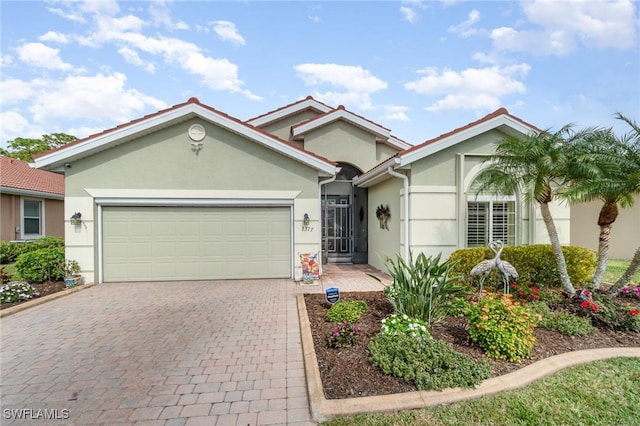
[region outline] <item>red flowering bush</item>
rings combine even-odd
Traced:
[[[511,290],[510,292],[514,300],[524,303],[540,300],[540,289],[534,285],[532,286],[521,285],[514,281],[510,286]]]

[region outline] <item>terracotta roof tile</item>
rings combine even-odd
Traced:
[[[342,110],[367,122],[368,122],[375,126],[383,129],[390,132],[391,130],[367,118],[360,115],[356,114],[351,111],[347,110],[343,105],[339,105],[338,107],[327,112],[319,115],[315,117],[313,117],[291,126],[292,132],[294,128],[296,128],[305,125],[314,121],[319,120],[340,110]]]
[[[441,140],[476,126],[484,122],[488,121],[501,115],[506,115],[519,122],[538,131],[543,131],[531,124],[526,122],[518,117],[511,115],[506,108],[502,107],[491,113],[475,121],[446,133],[442,134],[435,138],[431,139],[400,152],[401,155],[411,152],[437,142]]]
[[[0,186],[10,188],[34,191],[60,195],[64,195],[64,176],[60,174],[32,168],[27,162],[4,156],[0,156]]]
[[[249,124],[228,114],[202,103],[195,97],[191,97],[185,102],[178,104],[172,106],[119,125],[103,131],[72,142],[34,156],[34,158],[38,158],[44,155],[84,143],[96,138],[113,132],[152,118],[166,113],[170,111],[179,109],[189,104],[196,104],[201,107],[213,112],[218,115],[222,116],[243,126],[263,134],[277,141],[295,149],[322,160],[330,164],[336,165],[336,163],[312,152],[305,150],[290,142],[280,138],[262,129]]]
[[[304,102],[310,100],[312,100],[329,108],[333,110],[334,108],[315,99],[311,95],[286,105],[280,107],[271,111],[264,113],[246,120],[247,123],[252,121],[273,114],[290,107]]]

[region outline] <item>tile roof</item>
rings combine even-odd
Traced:
[[[291,142],[280,138],[258,127],[252,125],[203,103],[196,97],[191,97],[186,101],[144,116],[116,126],[98,133],[74,141],[42,153],[33,156],[34,159],[62,150],[65,150],[73,146],[84,144],[95,139],[153,118],[184,107],[190,104],[194,104],[228,120],[229,120],[249,130],[257,132],[283,145],[332,165],[336,165],[337,163],[317,154],[299,147]]]
[[[544,131],[535,126],[509,113],[507,109],[502,107],[495,111],[473,122],[469,123],[464,126],[460,127],[419,144],[415,145],[410,148],[400,152],[401,155],[414,151],[454,135],[463,131],[474,127],[482,123],[502,115],[506,115],[519,122],[540,132]]]
[[[64,195],[64,176],[60,174],[32,168],[27,162],[9,157],[0,156],[0,187],[17,189],[47,193],[59,195]]]
[[[306,108],[297,109],[296,106],[308,102],[306,101],[311,101],[325,107],[329,110],[333,110],[334,108],[317,100],[313,98],[310,94],[309,96],[278,108],[273,110],[251,118],[246,120],[247,123],[262,119],[269,116],[273,115],[277,116],[279,112],[289,109],[292,109],[292,113],[296,113]],[[317,109],[313,107],[308,107],[312,109]],[[319,110],[318,110],[318,112],[324,112]]]

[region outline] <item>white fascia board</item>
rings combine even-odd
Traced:
[[[405,150],[411,148],[413,145],[410,144],[400,140],[393,136],[391,136],[385,143],[399,150]]]
[[[141,121],[85,142],[65,148],[39,158],[35,160],[35,167],[40,168],[55,165],[69,161],[76,156],[86,155],[90,152],[99,149],[123,139],[139,134],[172,121],[179,122],[189,116],[198,116],[238,134],[242,135],[280,153],[318,170],[322,173],[329,175],[335,174],[336,166],[270,137],[244,124],[218,114],[199,105],[190,103],[179,108]]]
[[[333,110],[332,112],[309,122],[293,128],[293,136],[296,137],[316,128],[323,126],[336,120],[343,119],[367,130],[381,137],[385,142],[390,136],[390,131],[382,127],[372,123],[343,109]]]
[[[443,139],[427,145],[416,150],[400,156],[400,161],[399,166],[401,167],[443,150],[481,134],[502,126],[506,126],[524,135],[535,133],[536,129],[528,126],[517,120],[505,115],[501,115],[472,127],[461,131]]]
[[[242,199],[238,198],[228,199],[175,199],[153,198],[95,198],[95,204],[103,206],[143,206],[166,207],[237,207],[260,206],[293,206],[294,201],[290,199]]]
[[[247,121],[248,124],[258,127],[278,120],[306,109],[311,108],[318,110],[324,113],[331,111],[331,108],[313,99],[307,99],[303,101],[275,111],[272,113]]]
[[[367,188],[376,184],[390,177],[388,171],[389,167],[396,169],[399,163],[399,158],[393,158],[392,160],[384,162],[377,166],[373,169],[353,179],[353,185],[360,187]]]
[[[209,200],[220,199],[261,199],[265,200],[276,199],[283,199],[292,200],[296,198],[300,195],[301,191],[282,191],[240,190],[203,190],[181,189],[127,189],[105,188],[88,188],[84,190],[92,197],[98,199],[174,199],[193,199]]]
[[[65,195],[61,194],[57,194],[31,190],[15,188],[7,187],[0,187],[0,193],[5,194],[33,197],[43,198],[50,199],[63,200]]]

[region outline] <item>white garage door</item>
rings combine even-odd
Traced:
[[[105,207],[103,209],[103,276],[105,282],[191,280],[252,278],[283,278],[291,276],[291,231],[289,207]]]

